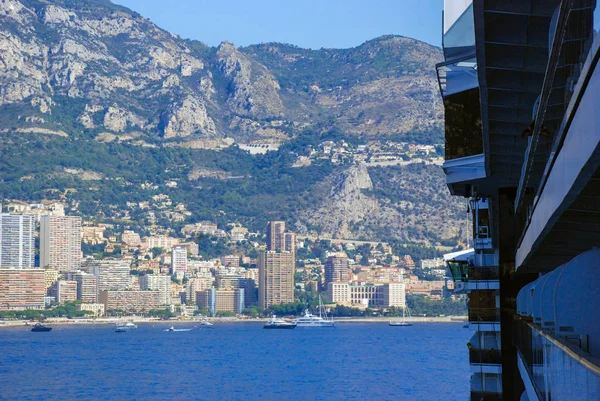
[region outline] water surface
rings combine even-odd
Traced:
[[[469,376],[468,353],[465,345],[472,333],[459,323],[428,323],[405,327],[393,327],[380,323],[346,323],[332,329],[263,330],[259,323],[216,323],[214,327],[195,327],[191,324],[179,324],[177,328],[194,328],[187,332],[165,332],[166,324],[141,324],[135,332],[117,333],[108,325],[56,326],[50,333],[31,333],[27,327],[1,328],[0,334],[0,400],[326,400],[402,400],[411,401],[466,400],[469,396]]]

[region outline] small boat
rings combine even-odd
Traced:
[[[301,317],[295,320],[296,327],[302,328],[307,327],[335,327],[335,323],[332,319],[328,319],[326,310],[324,311],[322,304],[320,296],[319,298],[319,315],[317,316],[310,313],[308,309],[305,310],[305,314]],[[321,317],[324,312],[325,318]]]
[[[120,323],[117,323],[115,326],[115,332],[126,332],[134,330],[136,330],[138,326],[131,322],[128,322],[124,324]]]
[[[36,323],[31,330],[33,332],[48,332],[52,330],[52,328],[51,327],[45,326],[40,323]]]
[[[187,332],[193,330],[189,328],[179,329],[174,328],[174,326],[172,326],[165,330],[167,332]]]
[[[287,321],[283,319],[278,319],[274,314],[271,319],[262,327],[265,329],[294,329],[296,326],[296,324],[292,322]]]
[[[199,322],[200,327],[201,326],[204,326],[209,327],[214,325],[213,323],[205,319],[204,319]]]
[[[407,317],[411,319],[410,310],[406,306],[403,310],[403,315],[401,320],[399,321],[391,321],[389,322],[389,326],[411,326],[414,324],[413,323],[406,320]]]

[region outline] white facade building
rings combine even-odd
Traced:
[[[0,213],[0,267],[14,269],[29,269],[34,268],[34,233],[35,223],[34,216],[30,215]]]

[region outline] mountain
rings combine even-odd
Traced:
[[[1,0],[0,11],[0,198],[30,199],[59,198],[68,201],[72,212],[113,220],[138,215],[138,222],[146,221],[130,201],[142,202],[163,192],[188,209],[187,222],[207,218],[218,221],[224,213],[257,229],[269,218],[288,218],[303,233],[327,232],[344,237],[389,235],[400,240],[437,242],[457,237],[458,207],[446,197],[442,173],[428,162],[401,167],[382,167],[364,160],[385,153],[382,146],[387,143],[441,144],[442,109],[433,65],[442,58],[440,49],[409,38],[391,35],[374,39],[355,48],[310,50],[279,43],[268,43],[239,48],[225,41],[216,48],[169,34],[135,12],[105,0]],[[412,199],[412,208],[394,198],[399,177],[381,171],[405,174],[403,188],[427,197]],[[445,217],[435,211],[436,204],[427,209],[416,203],[432,204],[433,194],[450,209]],[[239,149],[260,150],[268,145],[276,151],[254,156]],[[325,141],[341,151],[317,152]],[[177,226],[166,216],[158,225]],[[357,149],[368,144],[368,156],[363,157]]]

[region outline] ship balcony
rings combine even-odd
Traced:
[[[469,350],[469,354],[470,360],[471,365],[501,365],[501,351],[497,349],[476,349],[474,348]]]
[[[477,231],[474,237],[474,249],[479,250],[493,249],[492,239],[490,233],[489,226],[477,226]]]
[[[500,308],[473,308],[469,307],[468,314],[469,319],[469,323],[500,323]]]
[[[546,330],[542,330],[531,323],[516,318],[513,336],[518,356],[518,366],[529,400],[568,400],[590,401],[600,399],[600,359],[586,352],[579,347],[569,342],[567,338],[555,337]]]
[[[471,375],[471,400],[474,401],[495,401],[502,400],[502,378],[501,374],[495,373],[486,373],[478,372]]]

